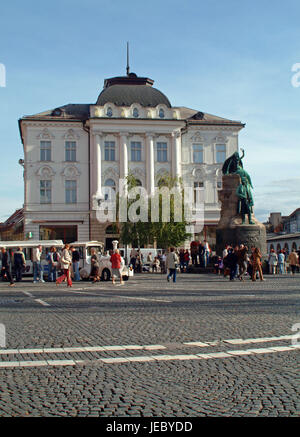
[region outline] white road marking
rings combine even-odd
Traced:
[[[133,297],[129,296],[113,295],[116,297],[120,297],[120,298],[136,300],[149,301],[158,302],[171,303],[174,301],[159,299],[149,298]]]
[[[44,306],[48,306],[47,307],[51,306],[51,305],[41,299],[36,299],[33,294],[27,291],[21,290],[22,293],[29,297],[34,299],[34,301]]]
[[[293,335],[285,335],[287,336],[274,337],[270,337],[256,338],[244,339],[230,339],[222,340],[226,343],[233,344],[245,344],[258,343],[271,342],[276,341],[289,340],[293,338]]]
[[[268,348],[257,348],[242,350],[234,350],[194,354],[177,354],[172,355],[168,354],[162,355],[137,356],[117,357],[104,357],[93,360],[89,359],[85,360],[70,360],[66,359],[58,360],[8,361],[0,361],[0,368],[31,367],[54,366],[74,366],[80,364],[90,364],[100,362],[107,364],[138,362],[165,361],[202,360],[230,358],[273,353],[288,352],[300,349],[300,345],[291,345],[287,346],[272,346]],[[72,347],[52,348],[4,349],[0,349],[0,355],[37,354],[69,353],[80,352],[103,352],[133,350],[144,350],[152,351],[156,350],[167,349],[167,347],[162,345],[113,345],[109,346],[94,346]],[[224,343],[237,344],[243,344],[290,340],[294,336],[290,335],[276,337],[267,337],[255,339],[249,339],[245,340],[239,339],[225,340]],[[182,346],[204,347],[217,346],[221,341],[215,341],[213,342],[192,342],[182,343]]]
[[[186,355],[158,355],[126,357],[111,357],[94,360],[51,360],[29,361],[4,361],[0,362],[0,368],[11,368],[49,366],[74,366],[80,364],[87,365],[102,362],[105,364],[118,364],[134,362],[149,362],[166,361],[203,360],[242,357],[247,355],[251,355],[272,353],[290,351],[300,348],[300,346],[294,347],[293,345],[280,350],[273,348],[250,349],[245,351],[242,350],[238,351],[231,351],[211,353],[207,354]]]
[[[50,304],[46,302],[41,299],[34,299],[35,302],[39,303],[44,306],[52,306]]]

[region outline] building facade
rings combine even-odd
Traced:
[[[184,185],[195,188],[203,188],[205,205],[204,216],[205,221],[204,236],[210,238],[219,220],[218,190],[222,181],[221,167],[225,159],[238,150],[238,135],[244,124],[184,107],[173,107],[167,97],[153,86],[153,80],[130,73],[125,76],[106,79],[102,90],[95,104],[69,104],[31,116],[26,116],[18,120],[24,151],[24,234],[30,234],[35,239],[61,239],[65,241],[86,240],[99,240],[109,246],[112,240],[118,238],[118,234],[111,234],[112,230],[108,223],[99,223],[96,217],[97,199],[101,198],[104,185],[117,189],[119,181],[132,174],[147,191],[149,195],[153,194],[160,178],[166,174],[182,179]]]

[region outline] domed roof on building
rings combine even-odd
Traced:
[[[96,105],[103,106],[107,103],[112,103],[118,106],[131,106],[134,102],[144,107],[155,107],[160,104],[163,104],[170,108],[171,104],[169,100],[162,92],[157,89],[152,87],[154,81],[151,79],[143,77],[139,77],[134,73],[130,73],[126,76],[116,77],[104,80],[104,88],[97,100]]]

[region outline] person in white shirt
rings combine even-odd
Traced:
[[[278,262],[278,257],[274,249],[271,249],[268,260],[269,264],[269,273],[275,275],[276,273],[276,269]]]
[[[173,283],[177,282],[176,281],[176,272],[177,266],[179,262],[179,259],[176,253],[174,248],[171,248],[166,258],[166,266],[168,270],[169,268],[169,273],[167,277],[167,281],[169,282],[171,277],[173,277]]]
[[[43,277],[43,271],[41,263],[42,247],[40,244],[38,247],[33,249],[32,259],[33,263],[33,281],[34,283],[38,282],[38,277],[40,282],[44,282]]]

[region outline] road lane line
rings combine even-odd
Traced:
[[[290,352],[300,348],[300,346],[295,347],[291,346],[282,350],[267,348],[255,349],[217,352],[205,354],[187,355],[188,354],[176,355],[161,355],[139,356],[115,357],[110,357],[93,360],[87,359],[89,360],[47,360],[25,361],[4,361],[0,362],[0,369],[5,368],[35,367],[44,366],[66,366],[87,365],[96,364],[100,362],[106,364],[114,364],[133,363],[138,362],[142,363],[164,361],[179,361],[202,360],[216,359],[233,358],[248,356],[263,355],[263,354],[276,353]]]

